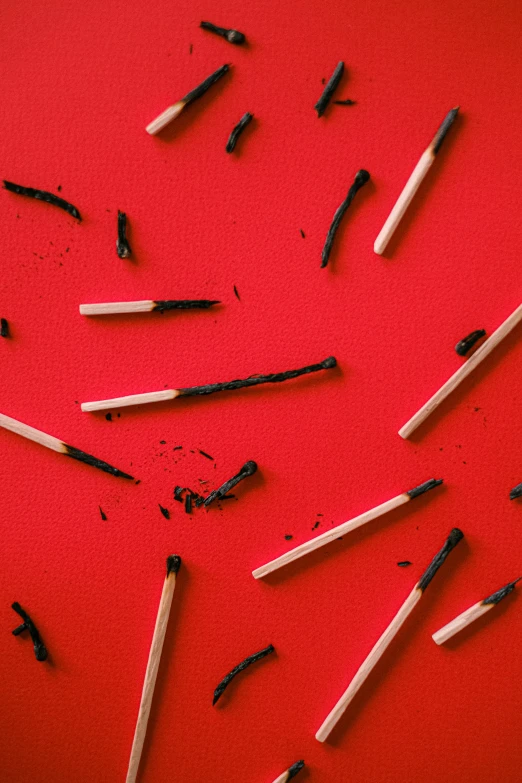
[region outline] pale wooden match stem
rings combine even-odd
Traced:
[[[6,415],[0,413],[0,426],[12,432],[42,445],[59,453],[67,454],[67,447],[62,441],[55,437],[47,434]]]
[[[432,637],[436,644],[441,645],[460,631],[493,608],[496,604],[492,603],[486,604],[480,602],[475,604],[455,618],[432,635]]]
[[[374,252],[379,255],[383,253],[405,212],[435,159],[435,156],[431,144],[424,152],[415,167],[398,199],[379,234],[374,244]]]
[[[386,650],[399,630],[406,620],[422,596],[422,590],[416,586],[405,601],[397,614],[377,642],[355,675],[347,689],[323,723],[316,734],[316,739],[321,742],[325,741],[366,679]]]
[[[522,319],[522,303],[457,371],[449,379],[428,401],[399,431],[399,435],[406,440],[415,430],[466,377],[472,372],[474,368],[490,354],[493,350],[515,327]]]
[[[380,505],[346,522],[341,524],[309,541],[294,548],[277,558],[256,569],[252,573],[255,579],[259,579],[297,559],[321,547],[364,524],[410,501],[410,497],[407,493],[403,493]]]
[[[179,116],[185,107],[185,103],[183,101],[179,101],[166,109],[147,126],[146,127],[146,131],[151,135],[156,135],[174,119]]]
[[[179,396],[179,390],[171,389],[161,391],[131,395],[104,400],[81,403],[81,410],[85,412],[89,412],[114,408],[172,400]]]
[[[104,303],[82,304],[78,307],[81,315],[99,315],[108,314],[131,313],[149,312],[153,310],[157,303],[149,299],[148,300],[117,302]]]
[[[287,783],[289,774],[289,770],[286,770],[273,781],[273,783]]]
[[[138,772],[151,706],[163,645],[176,583],[176,574],[172,570],[167,576],[164,583],[149,656],[138,716],[127,774],[126,783],[134,783]]]

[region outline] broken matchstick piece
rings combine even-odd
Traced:
[[[304,765],[304,759],[296,762],[289,768],[275,779],[272,783],[287,783],[291,780],[303,769]]]
[[[132,251],[126,236],[126,230],[127,222],[126,213],[122,212],[118,210],[117,226],[118,230],[118,238],[116,242],[117,255],[122,259],[130,257],[132,253]]]
[[[406,440],[415,430],[472,371],[482,361],[490,354],[493,350],[515,327],[522,319],[522,303],[501,325],[449,379],[407,423],[399,431],[399,435]]]
[[[378,517],[408,502],[414,498],[426,492],[443,483],[442,479],[431,479],[422,484],[393,498],[362,514],[294,548],[277,558],[256,569],[252,573],[255,579],[259,579],[313,551]]]
[[[251,461],[246,462],[237,474],[227,481],[220,487],[209,494],[202,504],[207,507],[211,504],[211,503],[227,494],[230,490],[240,482],[249,476],[253,475],[257,470],[257,466],[256,462],[251,460]]]
[[[27,630],[29,631],[33,644],[36,660],[41,662],[46,660],[48,656],[48,652],[40,637],[38,629],[31,618],[22,608],[18,602],[14,602],[11,606],[12,609],[20,615],[24,622],[12,631],[12,634],[16,636]]]
[[[140,313],[157,311],[162,312],[167,310],[186,309],[207,309],[215,305],[221,303],[217,300],[140,300],[136,301],[85,304],[81,304],[78,308],[81,315],[98,315],[130,313]]]
[[[322,252],[322,259],[321,268],[325,268],[328,263],[334,239],[342,219],[346,211],[352,202],[355,195],[370,179],[370,175],[368,171],[362,169],[358,171],[346,197],[336,211],[330,227],[327,236]]]
[[[420,158],[377,238],[374,245],[374,252],[379,255],[383,253],[411,201],[434,161],[448,131],[458,114],[459,105],[449,111],[432,141]]]
[[[473,605],[468,609],[459,615],[431,636],[437,645],[441,645],[470,624],[493,608],[508,595],[514,590],[516,584],[522,577],[519,577],[480,602]]]
[[[177,575],[181,564],[181,558],[176,555],[171,555],[166,560],[167,572],[163,587],[150,650],[133,742],[126,780],[126,783],[134,783],[138,772],[145,737],[160,660],[175,588]]]
[[[454,547],[465,537],[460,529],[454,527],[443,546],[434,558],[403,604],[394,618],[377,642],[354,676],[349,686],[325,720],[316,734],[316,739],[321,742],[325,741],[346,710],[348,706],[413,610],[436,573]]]
[[[276,651],[271,643],[269,646],[247,657],[225,676],[215,689],[212,703],[215,705],[229,684],[236,675],[247,668],[252,664],[272,653]]]
[[[344,71],[344,62],[340,61],[336,67],[330,79],[326,85],[320,98],[314,107],[317,113],[319,119],[324,113],[341,79]]]

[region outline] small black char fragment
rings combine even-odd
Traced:
[[[434,156],[438,153],[448,131],[455,120],[460,108],[459,105],[449,111],[439,128],[431,144],[431,146]]]
[[[190,492],[186,495],[185,500],[185,511],[188,515],[192,513],[192,495]]]
[[[21,195],[24,195],[35,199],[40,200],[58,207],[64,210],[74,217],[81,221],[81,216],[78,209],[70,203],[59,197],[46,191],[39,190],[32,188],[18,185],[9,181],[3,180],[4,188],[11,192]]]
[[[102,521],[107,521],[107,517],[103,510],[102,509],[100,505],[99,508],[99,509]]]
[[[344,105],[349,106],[354,105],[357,103],[355,101],[348,99],[344,99],[346,100],[338,100],[334,101],[334,104],[339,105]]]
[[[193,50],[193,44],[190,44],[189,50],[189,54],[192,54]]]
[[[167,310],[186,309],[207,309],[221,302],[217,300],[155,300],[154,303],[153,311],[157,311],[162,312]]]
[[[222,37],[229,42],[238,45],[245,43],[246,39],[245,35],[237,30],[220,27],[213,24],[207,21],[202,21],[200,24],[200,28],[205,29]]]
[[[233,494],[226,494],[221,497],[220,500],[234,499],[236,496]]]
[[[340,61],[336,67],[320,98],[314,107],[319,117],[323,115],[339,83],[344,71],[344,62]]]
[[[63,444],[66,449],[65,455],[85,463],[118,477],[133,480],[132,476],[122,471],[95,457],[67,444]]]
[[[522,577],[519,578],[509,583],[502,588],[492,594],[481,602],[483,605],[490,604],[497,604],[513,591],[517,583]]]
[[[12,631],[13,635],[17,636],[26,630],[30,633],[34,648],[36,660],[41,661],[45,661],[48,656],[48,652],[40,637],[38,630],[31,618],[22,608],[18,602],[14,602],[11,606],[14,611],[17,612],[24,621],[23,623]]]
[[[237,299],[240,301],[240,296],[237,288],[235,284],[233,287],[234,293]]]
[[[417,588],[424,591],[431,581],[437,571],[444,562],[448,555],[452,550],[464,537],[464,535],[460,529],[454,527],[443,546],[438,553],[437,553],[417,584]]]
[[[459,356],[465,356],[471,349],[476,343],[479,340],[486,335],[486,331],[483,329],[473,331],[455,345],[455,350]]]
[[[174,489],[174,500],[181,502],[183,502],[183,501],[181,496],[185,488],[178,486],[177,485]]]
[[[242,133],[246,127],[252,120],[254,115],[249,112],[246,112],[230,133],[230,135],[226,145],[226,153],[232,153],[236,146],[239,137]]]
[[[109,412],[105,415],[106,420],[110,422],[111,420],[112,422],[112,414],[113,413]]]
[[[289,541],[293,539],[293,536],[289,534],[288,534],[284,536],[285,540]]]
[[[164,440],[160,440],[160,444],[163,445],[167,444],[166,443],[166,441]]]
[[[173,451],[181,450],[182,448],[182,447],[180,444],[179,446],[173,447]]]
[[[198,99],[214,84],[229,71],[229,64],[224,64],[203,81],[203,82],[187,94],[180,102],[186,106]]]
[[[409,561],[399,561],[398,563],[397,561],[397,566],[402,567],[406,567],[411,565],[413,564]]]
[[[326,267],[328,263],[335,236],[344,215],[353,200],[355,195],[370,179],[370,175],[368,171],[362,169],[358,171],[345,199],[341,204],[335,213],[333,220],[328,232],[322,252],[322,257],[321,268]]]
[[[170,555],[167,559],[166,564],[167,574],[167,578],[172,572],[176,575],[179,571],[182,562],[181,558],[177,555]]]
[[[136,480],[135,483],[137,485],[141,483],[141,480]]]
[[[522,496],[522,483],[516,485],[510,492],[509,496],[511,501],[512,500],[518,498]]]
[[[223,678],[214,691],[213,704],[214,706],[221,696],[226,688],[235,676],[253,663],[258,661],[275,651],[275,649],[271,643],[269,646],[258,652],[248,657],[239,664]]]
[[[57,188],[58,192],[61,192],[62,188],[62,187],[60,184]]]
[[[170,519],[170,513],[168,509],[161,506],[161,504],[158,504],[160,511],[162,514],[167,520]]]
[[[118,237],[116,243],[116,247],[118,256],[123,259],[130,257],[132,252],[126,236],[126,226],[127,222],[126,213],[118,211],[117,225],[118,233]]]
[[[300,232],[303,239],[306,238],[305,232],[302,230],[304,229],[300,229]]]
[[[427,492],[443,483],[443,479],[437,480],[431,479],[406,492],[407,495],[412,499],[418,496]]]
[[[292,765],[288,770],[288,774],[287,781],[289,781],[295,777],[303,768],[305,764],[303,760],[299,760]]]
[[[257,464],[253,461],[247,461],[237,474],[223,484],[222,486],[210,493],[204,501],[204,505],[207,507],[214,501],[221,498],[227,494],[230,489],[249,476],[253,475],[257,470]]]
[[[317,529],[320,523],[320,521],[316,521],[316,522],[313,527],[312,530],[313,530]]]
[[[7,338],[10,336],[9,331],[9,326],[8,322],[5,318],[1,318],[0,321],[0,337]]]
[[[199,453],[203,456],[212,461],[214,461],[214,459],[212,456],[205,452],[200,449],[199,448]]]

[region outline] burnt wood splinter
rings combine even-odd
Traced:
[[[318,117],[321,117],[324,113],[341,79],[344,71],[344,62],[340,61],[336,67],[331,77],[326,85],[320,98],[314,107],[317,112]]]
[[[48,656],[48,652],[41,639],[38,629],[29,615],[22,608],[18,602],[14,602],[11,606],[12,609],[19,614],[24,621],[23,623],[12,631],[12,634],[16,636],[27,630],[29,631],[33,643],[36,660],[41,661],[45,661]]]
[[[322,252],[322,257],[321,268],[326,267],[328,263],[335,236],[344,215],[353,200],[355,195],[370,179],[370,175],[368,171],[362,169],[358,171],[345,199],[337,209],[327,235],[325,243]]]
[[[269,646],[247,657],[223,678],[214,691],[213,702],[214,706],[234,677],[252,664],[272,653],[276,651],[271,643]]]
[[[225,497],[230,489],[231,489],[244,479],[254,474],[257,470],[257,464],[253,461],[247,461],[237,474],[227,481],[220,487],[209,494],[202,504],[207,507],[216,500]]]
[[[75,206],[61,198],[49,192],[19,185],[3,179],[4,188],[9,191],[21,195],[31,197],[35,199],[40,200],[60,208],[64,210],[81,222],[81,216],[79,211]]]
[[[118,211],[117,227],[118,229],[118,237],[116,243],[117,254],[121,259],[130,258],[132,251],[126,236],[126,230],[127,220],[126,213]]]
[[[207,21],[202,21],[200,24],[200,28],[210,31],[222,37],[230,43],[238,45],[245,43],[246,39],[245,35],[237,30],[224,28]]]
[[[239,137],[247,126],[252,120],[254,115],[249,112],[246,112],[235,126],[231,132],[228,140],[226,146],[226,153],[232,153],[236,146]]]

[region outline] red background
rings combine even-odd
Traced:
[[[13,339],[1,341],[1,411],[134,473],[138,486],[60,456],[5,431],[0,432],[2,505],[0,778],[7,783],[124,781],[167,554],[178,552],[184,561],[167,635],[141,768],[142,781],[269,781],[303,756],[309,781],[520,781],[521,644],[520,597],[514,594],[483,622],[440,649],[430,635],[464,609],[521,573],[522,507],[507,494],[522,479],[521,332],[518,328],[407,443],[396,432],[462,362],[452,347],[475,327],[493,331],[521,302],[520,4],[509,2],[333,2],[149,2],[14,2],[1,12],[2,177],[57,192],[79,206],[82,223],[55,208],[1,191],[1,315],[10,321]],[[465,536],[327,744],[318,744],[313,735],[448,533],[457,524]],[[322,360],[333,353],[340,369],[281,385],[115,412],[113,421],[80,412],[79,401],[279,371]],[[250,571],[275,555],[431,477],[444,477],[444,486],[262,582],[254,581]],[[373,254],[373,243],[395,199],[446,112],[459,102],[462,112],[384,259]],[[221,298],[223,306],[204,312],[83,319],[77,309],[81,302],[187,297]],[[210,490],[249,460],[256,459],[261,471],[237,490],[237,500],[188,517],[171,496],[175,484]],[[226,61],[231,73],[157,139],[145,134],[145,124]],[[327,269],[320,269],[320,252],[332,217],[360,167],[373,176],[347,213]],[[215,709],[211,705],[214,686],[241,658],[273,642],[277,652],[236,681]],[[10,636],[18,619],[9,606],[16,599],[32,614],[50,651],[49,663],[36,663],[29,638]],[[357,100],[355,107],[331,107],[320,121],[312,108],[339,59],[348,67],[336,97]],[[249,47],[234,47],[197,27],[201,18],[236,27],[247,34]],[[134,260],[119,260],[115,251],[117,208],[127,211]],[[223,150],[230,130],[246,110],[256,115],[232,156]],[[161,517],[158,502],[170,509],[171,520]],[[215,457],[215,468],[197,449]]]

